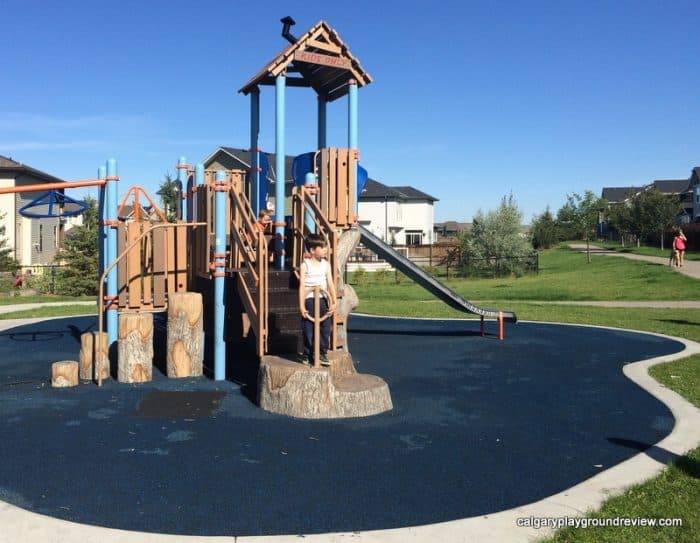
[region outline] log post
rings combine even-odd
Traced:
[[[51,382],[53,387],[70,387],[78,385],[79,367],[79,363],[76,361],[59,361],[52,364],[52,378]]]
[[[102,332],[101,340],[97,340],[99,332],[86,332],[81,335],[81,347],[79,357],[79,376],[81,380],[87,380],[98,379],[98,372],[97,368],[101,368],[103,380],[109,378],[110,374],[110,369],[107,350],[108,336],[107,332]]]
[[[118,382],[133,383],[150,381],[152,377],[153,353],[153,315],[149,313],[120,313],[119,318],[118,357]]]
[[[201,376],[203,372],[203,305],[201,293],[185,292],[169,294],[168,301],[167,344],[167,377],[182,377]]]

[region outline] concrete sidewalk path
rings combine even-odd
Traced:
[[[591,254],[599,255],[625,257],[629,259],[649,262],[667,266],[680,273],[696,279],[700,279],[700,261],[685,261],[683,267],[673,267],[669,266],[669,258],[665,257],[660,257],[623,253],[598,247],[599,246],[591,245]],[[585,243],[574,243],[568,245],[574,250],[581,252],[586,252],[587,248]]]

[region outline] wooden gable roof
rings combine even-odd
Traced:
[[[287,72],[286,85],[291,86],[313,88],[319,96],[330,102],[348,94],[349,80],[354,79],[360,88],[372,82],[372,78],[363,68],[358,59],[354,57],[335,31],[324,21],[320,21],[282,51],[238,91],[247,95],[259,85],[275,85],[275,77]]]

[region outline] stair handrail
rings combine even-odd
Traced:
[[[241,191],[236,183],[232,183],[230,191],[231,211],[230,219],[231,229],[229,267],[241,271],[245,267],[253,280],[257,290],[255,295],[239,272],[238,280],[239,290],[245,308],[257,339],[257,353],[260,357],[266,352],[268,332],[267,327],[267,318],[269,306],[268,297],[268,256],[267,245],[264,233],[253,218],[254,214],[246,196]]]

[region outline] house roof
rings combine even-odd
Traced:
[[[38,178],[39,179],[52,182],[65,182],[63,180],[41,171],[16,161],[10,158],[0,155],[0,172],[4,171],[13,172],[19,172],[28,174]]]
[[[653,186],[657,188],[660,192],[668,194],[680,194],[685,192],[689,190],[689,179],[684,179],[682,180],[656,180],[652,182]]]
[[[247,169],[251,167],[252,160],[250,151],[238,148],[221,146],[204,160],[204,165],[208,163],[215,157],[217,153],[222,152],[226,153],[241,163],[242,167]],[[268,157],[269,169],[268,178],[272,181],[276,181],[275,165],[276,157],[276,153],[265,153]],[[288,182],[292,180],[292,166],[295,157],[287,155],[285,159],[285,177]]]
[[[603,187],[601,197],[611,203],[615,203],[624,201],[641,191],[644,187]]]
[[[470,228],[472,223],[468,223],[453,221],[446,221],[439,223],[434,223],[434,230],[440,230],[446,232],[461,232]]]
[[[372,82],[372,78],[363,68],[357,58],[352,55],[335,30],[324,21],[319,21],[293,43],[284,49],[269,62],[238,91],[247,95],[259,85],[274,85],[276,76],[287,73],[286,86],[312,87],[319,96],[330,102],[347,94],[350,80],[356,81],[359,88],[365,86]],[[292,73],[299,74],[292,77]]]
[[[408,200],[427,200],[433,202],[438,201],[438,199],[428,194],[409,186],[397,186],[391,187],[378,182],[369,178],[362,192],[359,197],[360,201],[366,201],[371,199]]]

